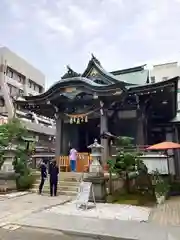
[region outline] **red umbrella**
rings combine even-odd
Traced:
[[[163,142],[156,144],[148,147],[148,148],[145,149],[147,150],[161,150],[176,149],[180,149],[180,144],[172,142]]]

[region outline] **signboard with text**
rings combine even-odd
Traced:
[[[82,205],[87,205],[89,200],[90,192],[91,194],[92,183],[90,182],[83,182],[83,181],[80,183],[79,190],[76,200],[76,203]]]

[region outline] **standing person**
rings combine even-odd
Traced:
[[[70,167],[72,172],[75,172],[76,170],[77,155],[77,150],[75,148],[71,148],[69,156],[70,160]]]
[[[42,190],[44,185],[44,183],[47,177],[47,167],[45,162],[44,161],[43,159],[40,165],[41,179],[41,181],[39,187],[39,194],[42,194]]]
[[[53,160],[49,167],[50,183],[50,195],[52,196],[56,196],[57,194],[57,189],[58,179],[59,169],[56,163],[56,160]]]

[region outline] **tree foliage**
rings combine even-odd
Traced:
[[[132,143],[133,141],[133,139],[128,137],[119,137],[117,141],[118,153],[116,157],[116,160],[114,164],[114,168],[117,173],[125,180],[125,187],[127,192],[131,191],[130,190],[130,180],[132,177],[136,177],[139,173],[140,171],[144,171],[147,172],[147,169],[145,165],[141,159],[140,160],[140,156],[143,155],[135,149],[134,148]]]
[[[8,150],[12,150],[13,146],[17,145],[20,142],[22,142],[21,137],[23,136],[27,136],[28,132],[26,128],[22,125],[19,119],[13,118],[15,119],[10,120],[8,123],[0,125],[0,170],[5,160],[5,152],[8,148]]]
[[[31,155],[31,151],[32,150],[27,147],[27,141],[24,139],[28,137],[28,132],[24,125],[23,125],[19,119],[15,118],[14,118],[7,123],[0,126],[0,170],[5,160],[5,152],[8,150],[13,150],[15,154],[14,159],[12,163],[17,177],[16,179],[17,187],[22,189],[27,187],[25,185],[29,186],[30,185],[29,181],[33,182],[32,181],[32,177],[30,175],[30,169],[28,166],[28,160],[30,153]],[[23,183],[23,188],[22,186]]]

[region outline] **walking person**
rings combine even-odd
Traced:
[[[49,167],[50,183],[50,194],[51,196],[55,196],[57,195],[57,191],[58,179],[59,169],[56,163],[56,160],[53,160]]]
[[[41,179],[41,181],[39,187],[39,194],[42,194],[42,190],[44,185],[44,183],[47,177],[47,167],[45,161],[43,160],[40,165]]]
[[[70,167],[72,172],[75,172],[76,170],[77,156],[77,150],[75,148],[71,148],[69,156],[70,160]]]

